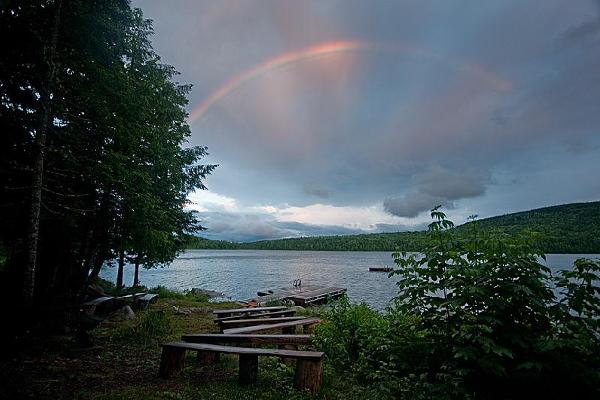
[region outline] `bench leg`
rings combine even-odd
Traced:
[[[312,325],[307,325],[303,326],[303,333],[308,334],[313,334],[315,329],[318,324],[310,324]]]
[[[250,355],[240,354],[239,359],[239,381],[241,385],[248,385],[256,383],[257,379],[258,367],[258,355]]]
[[[317,361],[298,359],[296,364],[295,381],[295,387],[301,390],[307,390],[312,393],[316,393],[320,388],[322,382],[323,370],[323,359]]]
[[[186,350],[184,349],[172,347],[163,347],[162,351],[161,360],[159,371],[159,376],[164,378],[168,378],[178,374],[183,370],[185,359],[185,354]]]
[[[202,351],[198,351],[197,354],[197,359],[200,364],[212,364],[216,363],[220,361],[220,353],[216,352]]]
[[[282,334],[294,334],[296,329],[295,325],[290,327],[286,327],[282,328]]]

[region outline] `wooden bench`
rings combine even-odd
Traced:
[[[219,323],[222,321],[236,320],[240,319],[253,318],[269,318],[290,316],[294,316],[297,310],[290,309],[285,310],[273,312],[268,312],[252,314],[241,314],[230,316],[218,318],[214,319],[215,323]]]
[[[183,341],[194,343],[209,343],[213,344],[232,343],[257,344],[294,345],[307,345],[311,343],[311,336],[307,334],[294,334],[290,335],[274,334],[188,334],[181,337]]]
[[[295,321],[301,320],[307,317],[277,317],[275,318],[258,318],[246,319],[234,320],[222,321],[218,323],[222,331],[223,330],[231,328],[236,328],[250,326],[265,324],[274,324]]]
[[[140,309],[145,309],[151,304],[157,301],[159,297],[159,295],[157,294],[153,294],[149,293],[137,299],[137,303]]]
[[[190,334],[182,336],[182,340],[186,342],[195,343],[224,344],[240,344],[253,346],[270,345],[277,345],[281,348],[291,350],[297,350],[299,345],[311,345],[311,335],[303,334],[298,335],[294,334],[290,335],[254,334],[243,334],[239,335],[231,334]],[[212,353],[198,352],[198,357],[200,362],[205,364],[218,362],[220,359],[220,353],[216,352]],[[290,364],[295,360],[283,359],[286,364]]]
[[[130,294],[118,297],[117,298],[118,301],[121,301],[127,303],[134,303],[141,297],[145,295],[146,294],[142,292],[140,293]]]
[[[104,310],[107,313],[113,310],[115,302],[116,301],[114,297],[103,296],[86,302],[81,305],[81,310],[86,314],[91,316],[97,313],[95,312]]]
[[[323,372],[323,359],[324,353],[320,352],[277,349],[271,349],[224,346],[212,344],[206,344],[182,342],[172,342],[162,344],[162,353],[159,371],[160,376],[166,378],[176,375],[183,369],[185,360],[185,352],[188,350],[201,352],[235,354],[239,356],[239,382],[244,385],[256,383],[258,371],[258,356],[264,356],[280,357],[296,359],[295,382],[295,387],[312,392],[318,391],[321,385]]]
[[[288,308],[284,306],[273,306],[271,307],[253,307],[255,308],[250,307],[234,309],[214,310],[213,313],[217,318],[225,317],[237,314],[245,314],[243,313],[252,314],[264,312],[268,312],[281,311]]]
[[[318,318],[304,318],[299,320],[270,324],[264,324],[237,328],[225,329],[222,333],[229,334],[242,334],[257,333],[269,331],[281,330],[285,334],[293,334],[297,326],[302,326],[306,331],[306,329],[316,325],[322,321]]]

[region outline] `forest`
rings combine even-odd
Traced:
[[[11,301],[15,315],[29,315],[23,322],[24,331],[47,324],[62,325],[70,319],[71,310],[85,298],[87,285],[95,280],[102,266],[110,260],[116,260],[121,271],[126,262],[135,263],[136,269],[169,263],[183,246],[185,235],[202,229],[192,211],[186,209],[188,192],[204,188],[203,179],[216,167],[200,163],[208,149],[185,145],[190,134],[185,107],[190,86],[177,82],[177,70],[162,62],[151,46],[152,25],[127,0],[96,1],[58,0],[43,2],[15,1],[3,2],[0,11],[0,36],[11,40],[2,40],[0,46],[0,191],[0,295],[4,304]],[[3,329],[2,334],[10,335],[9,329]],[[121,277],[116,286],[125,285]]]
[[[467,232],[474,224],[480,229],[504,236],[511,236],[527,233],[542,252],[549,253],[595,254],[600,253],[600,214],[600,202],[566,204],[471,221],[452,229],[452,234],[458,240],[465,239]],[[190,237],[187,248],[206,249],[249,249],[272,250],[312,250],[335,251],[421,251],[430,243],[426,232],[399,232],[395,233],[380,233],[356,235],[307,237],[269,240],[247,243],[238,243],[210,240],[200,237]]]

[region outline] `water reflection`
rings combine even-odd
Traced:
[[[195,287],[218,291],[233,299],[247,299],[255,296],[257,290],[286,286],[291,286],[293,280],[301,279],[304,284],[312,284],[343,287],[347,288],[350,300],[357,303],[364,302],[380,310],[384,309],[396,293],[395,278],[388,278],[388,273],[368,272],[369,267],[389,266],[393,265],[390,252],[322,252],[298,251],[233,250],[190,250],[185,252],[168,267],[140,271],[141,283],[149,287],[160,285],[183,290]],[[583,256],[596,258],[600,255],[584,255],[556,254],[547,256],[547,263],[553,271],[571,267],[574,260]],[[116,274],[116,267],[103,268],[101,276],[114,282]],[[133,266],[127,265],[125,272],[125,282],[129,284],[133,281]]]

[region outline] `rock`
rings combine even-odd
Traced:
[[[183,308],[181,308],[177,306],[173,306],[173,309],[176,315],[187,315],[191,314],[191,310],[190,312],[189,309]]]
[[[115,321],[120,321],[127,320],[131,319],[135,317],[135,313],[134,312],[129,305],[126,305],[111,313],[108,319]]]

